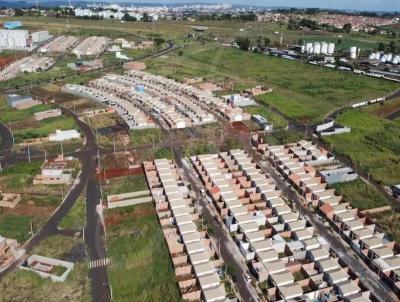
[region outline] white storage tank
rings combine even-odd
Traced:
[[[382,63],[386,63],[387,59],[387,55],[383,55],[380,59],[380,60]]]
[[[387,53],[387,62],[391,62],[393,58],[393,54],[389,53],[388,55]]]
[[[376,60],[380,60],[382,53],[380,52],[376,52],[375,54],[375,58]]]
[[[328,54],[334,54],[335,50],[335,44],[333,43],[329,43],[328,46]]]
[[[322,42],[321,45],[321,53],[324,54],[328,54],[328,44],[326,42]]]
[[[310,43],[306,43],[306,51],[307,53],[312,54],[313,52],[313,44],[309,42]]]
[[[375,60],[375,53],[371,53],[369,56],[369,60]]]
[[[301,53],[304,53],[306,49],[306,47],[307,46],[303,45],[301,47]]]
[[[315,42],[313,45],[313,53],[319,55],[317,54],[321,54],[321,44],[319,42]]]
[[[392,61],[392,64],[400,64],[400,56],[399,55],[397,55],[395,56],[394,57]]]
[[[350,58],[352,59],[356,59],[357,57],[357,47],[350,47]]]

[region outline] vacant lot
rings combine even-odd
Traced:
[[[298,62],[222,47],[216,44],[203,45],[192,43],[189,47],[185,48],[182,53],[173,54],[166,58],[160,58],[148,62],[149,70],[154,73],[172,77],[180,80],[185,77],[202,76],[209,79],[224,79],[229,82],[236,81],[235,89],[254,86],[255,83],[273,87],[274,92],[257,97],[258,101],[266,105],[271,104],[289,117],[306,122],[320,122],[326,114],[332,110],[343,105],[358,100],[380,96],[384,96],[395,90],[397,85],[390,82],[322,68]]]
[[[355,181],[343,183],[339,183],[332,186],[336,189],[338,194],[342,195],[344,202],[349,202],[352,206],[361,210],[371,209],[388,205],[385,198],[372,186],[367,184],[361,180],[355,180]]]
[[[41,302],[45,301],[52,302],[60,301],[65,302],[85,302],[90,300],[90,285],[88,277],[87,263],[77,262],[73,270],[64,283],[53,282],[49,279],[44,279],[35,273],[19,270],[14,270],[3,277],[0,281],[0,289],[1,293],[0,298],[0,302],[23,302],[27,301],[36,302]],[[48,238],[35,247],[32,253],[36,253],[43,256],[52,257],[62,260],[71,261],[74,254],[72,251],[82,245],[81,241],[73,238],[56,235]],[[79,260],[83,261],[86,259],[81,257]]]
[[[390,239],[397,241],[395,242],[400,242],[400,214],[392,211],[387,211],[385,212],[378,213],[370,215],[368,215],[372,218],[376,220],[376,225],[377,223],[379,227],[381,227],[384,232],[388,235]]]
[[[179,291],[175,279],[174,271],[169,256],[168,250],[152,204],[147,204],[138,206],[120,209],[108,210],[106,214],[106,220],[110,222],[107,226],[107,242],[108,256],[111,261],[109,268],[109,279],[113,289],[114,297],[114,301],[125,302],[130,302],[134,296],[134,301],[142,302],[153,301],[181,301]]]
[[[112,178],[107,180],[107,182],[104,186],[104,192],[108,195],[120,194],[125,193],[138,191],[147,190],[148,189],[145,175],[138,175],[136,176],[130,176],[118,177]]]
[[[400,183],[400,124],[395,122],[389,121],[361,111],[351,110],[342,114],[337,120],[341,124],[348,126],[352,128],[351,133],[332,136],[324,138],[325,142],[332,146],[333,150],[351,159],[353,163],[371,175],[374,179],[383,184],[390,185]]]

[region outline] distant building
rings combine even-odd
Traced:
[[[50,36],[48,31],[39,31],[31,34],[33,44],[34,43],[41,43],[46,41],[52,38],[52,36],[51,34]]]
[[[243,94],[233,94],[231,95],[223,96],[224,99],[231,104],[235,106],[241,107],[252,106],[256,105],[256,102],[252,98],[247,95]]]
[[[64,131],[60,130],[56,130],[56,132],[49,135],[49,141],[57,141],[59,142],[72,139],[76,139],[80,138],[80,135],[78,131],[74,129],[75,130],[66,130]]]
[[[4,30],[0,30],[0,49],[16,50],[21,49],[27,49],[28,31],[26,30],[6,30],[2,29]]]
[[[30,96],[23,96],[15,94],[11,94],[6,96],[6,98],[7,104],[13,108],[20,110],[25,109],[27,109],[37,105],[41,104],[41,102],[37,100],[35,100]]]
[[[62,114],[61,110],[57,108],[57,109],[48,110],[46,111],[38,112],[34,114],[34,119],[38,121],[50,118],[59,116]]]
[[[255,122],[256,122],[258,126],[259,126],[261,130],[270,132],[273,131],[273,124],[268,122],[263,116],[259,115],[252,115],[251,119]]]

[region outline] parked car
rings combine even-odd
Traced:
[[[204,188],[201,188],[200,192],[202,196],[205,196],[206,194],[206,192]]]
[[[251,282],[251,278],[249,274],[245,273],[243,276],[246,282],[249,283]]]

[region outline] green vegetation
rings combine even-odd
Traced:
[[[276,130],[271,133],[267,133],[264,137],[266,142],[271,145],[279,145],[293,143],[298,141],[302,139],[304,139],[304,133],[300,133],[294,130]]]
[[[67,214],[68,215],[64,216],[60,222],[59,226],[62,228],[67,229],[82,229],[85,227],[86,223],[86,215],[85,208],[86,204],[84,199],[83,197],[79,197],[73,206]]]
[[[3,277],[0,281],[0,302],[23,302],[28,301],[35,302],[50,301],[73,302],[85,302],[90,300],[90,282],[88,276],[88,268],[86,264],[82,263],[75,263],[74,268],[64,283],[53,282],[49,279],[44,279],[35,273],[21,270],[14,270]],[[64,260],[70,255],[72,248],[78,244],[82,244],[80,240],[74,238],[55,235],[44,240],[37,246],[33,249],[32,253]],[[57,267],[55,273],[62,273],[61,269]]]
[[[113,217],[119,222],[107,226],[108,235],[107,238],[108,256],[111,260],[108,273],[110,282],[112,286],[115,301],[132,301],[133,296],[135,301],[181,301],[180,294],[175,279],[175,275],[165,242],[152,204],[146,204],[122,209],[110,210],[107,211],[107,220]]]
[[[52,109],[52,105],[48,104],[43,104],[32,107],[28,109],[20,110],[14,109],[10,106],[7,103],[5,97],[1,96],[3,97],[0,97],[0,109],[1,113],[0,118],[0,122],[1,122],[6,124],[10,122],[20,122],[32,117],[35,113],[43,111]]]
[[[16,215],[5,216],[1,215],[0,218],[0,234],[5,237],[17,239],[18,242],[22,243],[26,241],[30,236],[30,216],[20,215],[16,216]]]
[[[387,211],[385,212],[376,213],[369,215],[369,216],[374,219],[380,228],[388,235],[391,240],[395,240],[396,242],[400,242],[400,214],[392,211]]]
[[[169,148],[160,148],[156,150],[155,151],[153,154],[154,159],[164,158],[171,159],[173,158],[173,154],[171,149]]]
[[[129,176],[119,177],[108,179],[106,185],[103,186],[104,192],[108,195],[112,195],[130,192],[148,190],[146,178],[144,175],[137,175],[135,176]]]
[[[162,140],[163,136],[162,132],[159,128],[155,128],[153,129],[133,130],[129,131],[129,135],[132,143],[133,145],[154,144]]]
[[[22,161],[14,165],[4,168],[3,173],[0,174],[0,188],[4,191],[10,191],[14,192],[28,187],[32,185],[32,181],[34,176],[39,172],[41,168],[42,162],[38,161],[34,161],[30,163]]]
[[[362,108],[362,111],[381,117],[386,117],[386,116],[400,108],[400,98],[395,98],[395,99],[381,103],[378,103],[367,106]]]
[[[82,242],[81,240],[76,238],[59,235],[55,235],[46,238],[33,248],[32,254],[37,254],[42,256],[56,258],[56,259],[65,260],[69,256],[70,252],[74,246]]]
[[[167,60],[162,58],[147,62],[149,71],[154,73],[172,77],[181,80],[185,77],[202,76],[208,79],[221,78],[239,83],[235,88],[239,89],[254,85],[255,80],[259,84],[273,87],[274,92],[256,97],[258,101],[266,105],[270,104],[291,118],[311,123],[321,121],[325,115],[336,108],[356,100],[387,95],[396,89],[397,85],[388,81],[360,76],[353,74],[330,70],[299,62],[286,60],[229,48],[224,48],[215,44],[200,45],[193,43],[183,51],[183,55],[175,54],[170,55]]]
[[[336,189],[337,193],[343,196],[343,200],[350,203],[353,207],[358,208],[361,210],[371,209],[388,205],[385,198],[381,194],[380,192],[376,190],[373,186],[367,184],[361,180],[355,180],[355,181],[343,183],[334,184],[332,187]]]
[[[206,142],[196,142],[190,145],[185,148],[184,153],[185,157],[189,157],[194,155],[212,153],[217,153],[218,151],[217,147],[214,144]]]
[[[14,136],[16,143],[19,143],[26,139],[30,139],[46,137],[51,133],[54,133],[56,129],[63,130],[68,130],[75,129],[76,125],[74,119],[65,117],[57,117],[55,118],[46,119],[32,125],[28,128],[18,129],[14,131]]]
[[[386,185],[390,185],[400,183],[400,124],[380,118],[361,111],[349,110],[342,114],[337,120],[340,123],[352,128],[351,133],[325,137],[324,140],[327,144],[332,146],[334,151],[351,159],[353,163],[368,173],[377,181]]]

